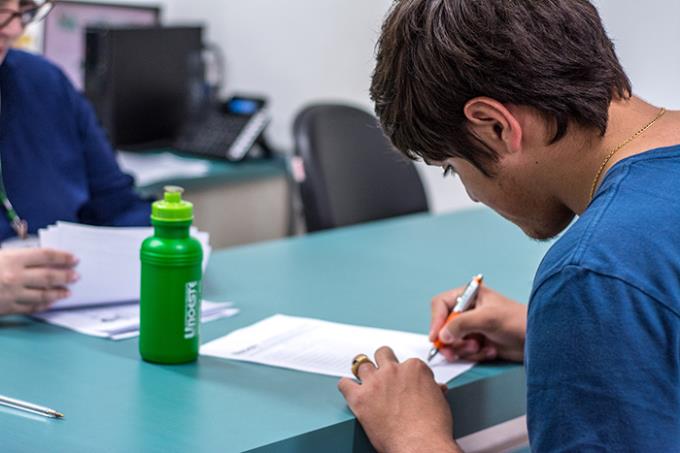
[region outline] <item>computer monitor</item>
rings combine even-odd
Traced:
[[[85,31],[88,26],[123,25],[134,25],[151,26],[160,24],[160,7],[152,5],[128,5],[61,0],[56,2],[53,9],[45,20],[43,35],[43,53],[45,57],[59,66],[67,75],[78,90],[84,90]]]
[[[202,59],[203,45],[203,28],[199,26],[147,27],[110,27],[87,27],[86,36],[85,93],[94,106],[98,116],[115,147],[127,149],[169,145],[175,138],[197,102],[201,102],[205,75]]]

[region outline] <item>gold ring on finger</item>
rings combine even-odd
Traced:
[[[360,379],[358,375],[358,371],[360,366],[365,363],[369,363],[374,366],[376,366],[371,359],[367,355],[362,353],[355,356],[352,361],[351,370],[352,374],[358,379]]]

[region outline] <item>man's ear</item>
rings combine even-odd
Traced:
[[[487,97],[477,97],[468,101],[464,107],[464,113],[467,119],[470,132],[492,149],[500,153],[512,153],[517,152],[521,149],[522,137],[522,128],[518,120],[509,109],[499,102]]]

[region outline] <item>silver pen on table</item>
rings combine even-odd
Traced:
[[[64,414],[57,411],[49,408],[24,401],[12,398],[6,396],[0,395],[0,404],[6,406],[39,414],[47,417],[58,418],[63,418]]]

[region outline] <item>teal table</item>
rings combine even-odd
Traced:
[[[0,319],[0,393],[52,407],[67,414],[64,420],[46,419],[8,409],[0,409],[0,450],[5,451],[112,452],[233,452],[238,451],[277,452],[370,452],[368,441],[337,390],[335,378],[203,356],[195,365],[160,366],[143,363],[137,355],[137,339],[117,342],[89,337],[22,318]],[[475,273],[483,272],[489,285],[514,298],[525,300],[529,294],[532,276],[547,246],[526,239],[517,228],[484,209],[442,216],[419,215],[214,253],[205,278],[205,297],[210,299],[234,301],[242,311],[238,316],[205,324],[202,333],[204,342],[277,313],[416,332],[427,332],[429,322],[429,301],[434,294],[465,282]],[[521,415],[525,410],[522,366],[506,364],[479,365],[451,382],[448,395],[456,420],[457,437]]]

